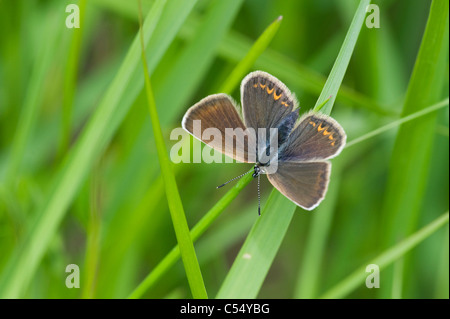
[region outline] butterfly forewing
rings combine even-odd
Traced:
[[[262,128],[270,129],[271,128],[278,128],[283,119],[299,106],[295,97],[283,83],[271,75],[261,71],[255,71],[245,77],[241,84],[241,96],[244,121],[247,126],[255,129]]]
[[[256,145],[255,135],[250,134],[238,113],[236,106],[232,99],[227,94],[215,94],[205,98],[190,108],[186,113],[183,119],[182,124],[183,128],[198,139],[214,149],[240,162],[255,162],[256,152],[254,145]]]
[[[276,173],[267,175],[270,182],[284,195],[299,206],[307,210],[311,210],[318,206],[324,197],[327,189],[331,168],[331,164],[326,161],[322,162],[307,162],[303,163],[289,162],[280,162]]]

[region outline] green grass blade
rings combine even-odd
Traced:
[[[110,120],[119,107],[118,103],[134,70],[138,67],[141,53],[138,38],[135,39],[120,69],[105,95],[96,112],[91,119],[74,149],[70,155],[58,177],[52,192],[42,208],[38,213],[36,222],[23,243],[22,247],[16,251],[3,273],[0,282],[0,297],[9,298],[17,298],[23,294],[58,227],[72,199],[92,164],[99,155],[105,144],[111,136],[114,130],[111,126]],[[163,3],[157,1],[149,13],[143,27],[148,41],[160,17]],[[110,134],[105,134],[109,130]]]
[[[33,131],[33,129],[37,120],[42,101],[45,80],[48,73],[56,51],[57,40],[60,35],[60,28],[55,26],[62,23],[62,14],[54,14],[49,17],[48,22],[43,31],[49,35],[44,42],[38,55],[34,62],[33,67],[26,92],[22,110],[14,135],[5,178],[5,185],[11,185],[11,183],[19,174],[28,143]]]
[[[90,204],[89,218],[86,233],[87,233],[84,274],[83,278],[85,279],[83,284],[81,298],[92,298],[95,296],[96,286],[96,280],[98,273],[100,250],[101,219],[100,197],[101,187],[99,169],[100,165],[98,163],[93,171],[90,183],[90,194],[89,198]]]
[[[316,110],[323,102],[330,98],[330,101],[322,108],[322,112],[329,115],[337,95],[349,63],[360,32],[364,22],[366,13],[366,7],[370,4],[371,0],[361,0],[345,38],[340,51],[322,91],[317,101],[314,109]]]
[[[415,230],[422,210],[422,202],[428,178],[431,150],[436,128],[437,113],[434,112],[422,117],[420,121],[406,123],[399,128],[390,161],[389,174],[382,209],[383,226],[386,230],[383,234],[383,247],[389,247]],[[436,102],[440,97],[445,78],[445,69],[448,57],[448,18],[449,2],[445,0],[434,0],[431,5],[429,16],[419,51],[409,83],[402,113],[403,117],[424,109],[429,105]],[[391,291],[383,289],[379,291],[385,298],[390,296]],[[384,277],[389,282],[392,275],[388,275]],[[407,276],[408,272],[406,270],[402,273]],[[411,269],[410,263],[404,262]]]
[[[308,299],[309,298],[316,298],[318,294],[322,268],[322,261],[325,254],[326,246],[327,241],[334,215],[336,203],[338,199],[339,189],[342,172],[342,168],[336,163],[339,159],[333,162],[333,167],[330,179],[332,180],[328,188],[326,200],[317,208],[312,217],[312,221],[308,231],[308,235],[305,244],[305,251],[303,256],[295,293],[294,298]]]
[[[441,250],[439,266],[438,272],[437,270],[436,275],[436,279],[435,277],[436,285],[435,298],[448,299],[449,297],[449,270],[448,272],[449,266],[449,227],[447,226],[445,233],[444,240],[444,244]]]
[[[277,32],[280,26],[282,20],[282,16],[280,16],[271,24],[265,30],[253,45],[247,54],[238,64],[233,70],[225,81],[221,88],[218,92],[222,92],[231,94],[233,89],[240,83],[245,76],[248,71],[253,65],[257,59],[265,50]]]
[[[381,270],[403,256],[409,251],[433,234],[438,230],[449,222],[449,213],[447,212],[442,215],[426,226],[394,246],[385,251],[372,260],[367,262],[356,270],[350,275],[323,294],[320,298],[343,298],[354,290],[364,285],[368,273],[366,273],[366,266],[370,264],[377,264]]]
[[[77,81],[77,76],[79,64],[82,34],[84,27],[84,20],[86,4],[86,0],[80,0],[79,3],[80,28],[74,28],[73,31],[64,79],[63,91],[62,112],[61,138],[60,143],[60,158],[68,150],[70,141],[71,132],[73,107]]]
[[[256,221],[245,241],[218,293],[216,298],[256,298],[259,291],[274,259],[292,219],[296,206],[288,199],[275,190],[271,194],[260,216]]]
[[[194,242],[207,230],[214,221],[236,197],[253,179],[252,174],[247,174],[236,183],[205,215],[191,230],[191,237]],[[149,274],[136,289],[132,292],[128,298],[136,299],[137,298],[141,298],[145,292],[152,288],[155,283],[180,259],[180,250],[176,245],[153,270]],[[249,171],[252,172],[253,168]]]
[[[171,72],[165,76],[161,82],[155,83],[155,89],[158,93],[157,100],[158,104],[165,105],[165,101],[170,95],[171,107],[166,113],[179,110],[179,106],[191,96],[196,86],[200,84],[208,68],[213,61],[218,46],[222,38],[230,26],[239,9],[242,4],[243,0],[234,0],[232,1],[218,1],[212,2],[205,17],[202,28],[198,29],[195,36],[176,61],[172,68],[175,72]],[[177,94],[173,94],[173,87],[177,87]],[[196,68],[196,72],[192,72],[192,67]],[[202,51],[198,50],[202,47]],[[201,63],[197,63],[200,59]]]
[[[145,46],[143,37],[142,22],[142,17],[140,23],[141,29],[140,33],[141,37],[142,59],[145,75],[145,85],[148,105],[159,162],[164,182],[167,199],[176,236],[182,259],[192,295],[195,299],[207,299],[207,295],[194,247],[189,231],[189,229],[177,185],[176,180],[171,167],[171,164],[165,144],[159,120],[152,88],[145,56]],[[165,3],[165,0],[160,1]]]
[[[364,141],[378,135],[383,133],[391,129],[413,120],[417,119],[430,113],[438,110],[444,107],[449,105],[449,98],[416,112],[404,117],[392,122],[361,136],[350,141],[346,143],[345,148],[347,148]]]

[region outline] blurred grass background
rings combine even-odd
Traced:
[[[30,0],[15,1],[1,0],[0,6],[0,95],[0,296],[36,298],[126,298],[176,244],[145,98],[142,65],[135,65],[128,52],[141,49],[133,44],[138,28],[138,2],[117,0],[46,1]],[[259,298],[314,298],[322,295],[368,262],[449,210],[449,114],[447,101],[422,128],[424,140],[415,138],[412,146],[393,129],[346,149],[333,162],[333,172],[328,195],[319,208],[312,212],[296,209],[287,232],[258,294]],[[265,29],[281,14],[283,19],[274,38],[249,71],[259,69],[269,72],[284,82],[299,98],[302,113],[314,106],[337,56],[359,2],[352,0],[329,1],[219,0],[168,0],[152,32],[150,18],[146,35],[150,38],[146,50],[161,127],[168,149],[176,142],[169,140],[171,129],[179,127],[184,111],[206,95],[217,92]],[[380,29],[369,29],[363,26],[331,115],[345,128],[350,141],[408,114],[405,105],[415,105],[415,100],[408,102],[407,92],[432,3],[424,0],[402,1],[373,1],[380,9]],[[449,298],[449,233],[447,224],[435,231],[400,260],[381,270],[380,289],[367,289],[362,280],[358,287],[342,297],[365,298]],[[195,244],[196,251],[208,295],[213,298],[218,292],[251,227],[257,220],[256,183],[250,183],[231,203]],[[249,165],[191,163],[173,165],[188,224],[192,228],[226,193],[226,189],[216,190],[216,186],[249,169]],[[183,266],[179,261],[142,296],[152,298],[191,298]],[[445,22],[446,41],[432,62],[438,65],[431,96],[422,108],[448,98],[448,14]],[[409,175],[399,184],[392,167],[402,165],[401,158],[424,153],[419,178]],[[73,2],[81,6],[82,24],[79,30],[65,28],[66,5]],[[65,285],[67,264],[80,265],[81,289],[68,289]],[[266,202],[273,187],[262,177],[262,205]],[[388,206],[397,197],[412,204],[406,209]],[[143,15],[147,15],[154,2],[143,0]],[[428,94],[419,87],[415,92],[418,97]],[[239,101],[239,91],[236,87],[231,94]],[[423,117],[410,124],[413,130]]]

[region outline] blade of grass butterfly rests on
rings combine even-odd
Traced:
[[[433,112],[417,121],[408,123],[401,126],[397,134],[390,161],[389,173],[382,208],[381,225],[386,229],[381,239],[384,247],[389,247],[415,230],[423,208],[422,203],[428,179],[430,158],[437,120],[437,113]],[[431,4],[428,20],[414,67],[408,86],[401,116],[408,116],[414,112],[422,110],[440,98],[445,78],[446,67],[448,63],[448,20],[449,2],[445,0],[435,0]],[[382,297],[387,298],[391,296],[389,284],[378,290]],[[408,269],[412,271],[413,264],[405,262],[404,276],[408,277]],[[387,271],[384,278],[388,283],[392,282],[392,273]]]
[[[240,192],[253,178],[248,174],[238,181],[236,185],[222,197],[220,201],[211,209],[205,215],[196,225],[191,232],[193,242],[200,236],[225,209]],[[128,298],[139,298],[157,282],[167,270],[171,268],[181,256],[177,245],[171,251],[153,270],[135,290],[131,294]],[[252,67],[250,62],[256,60],[263,50],[269,43],[278,29],[281,20],[279,18],[274,22],[264,31],[251,48],[244,59],[247,62],[238,64],[232,74],[238,75],[246,72]],[[229,77],[225,82],[223,92],[231,94],[238,82],[235,81],[234,77]],[[249,172],[253,172],[253,167]]]
[[[433,234],[449,222],[449,213],[446,212],[424,227],[395,245],[391,247],[370,261],[365,263],[346,278],[327,291],[319,297],[328,299],[343,298],[353,291],[364,284],[368,274],[366,270],[367,265],[372,264],[378,265],[381,270],[385,268],[403,256],[408,252]]]
[[[256,298],[259,291],[278,250],[280,244],[286,233],[296,207],[297,206],[274,188],[267,202],[262,215],[256,222],[248,236],[219,291],[217,298]],[[356,43],[359,32],[363,24],[367,6],[371,1],[363,0],[359,4],[341,49],[330,76],[327,80],[316,105],[321,105],[330,97],[330,101],[323,107],[323,113],[329,115],[331,111],[340,86]],[[260,247],[266,247],[262,252]],[[336,66],[338,62],[343,65]]]
[[[148,68],[145,55],[145,46],[143,37],[142,22],[142,13],[140,8],[139,12],[140,22],[140,30],[142,54],[142,61],[144,69],[145,85],[150,116],[158,155],[159,163],[164,182],[167,200],[176,236],[182,259],[192,295],[196,299],[206,299],[207,295],[194,247],[190,234],[189,229],[177,185],[176,180],[171,167],[171,162],[169,158],[159,120],[152,88],[148,72]],[[141,6],[141,0],[138,4]]]
[[[204,216],[191,230],[191,237],[193,241],[196,241],[210,226],[215,220],[224,210],[253,179],[252,174],[247,174],[240,179]],[[131,294],[128,298],[136,299],[142,297],[144,293],[150,289],[178,260],[180,257],[180,252],[178,246],[175,246],[164,259],[163,259]],[[253,167],[249,172],[249,173],[253,172]]]
[[[260,288],[282,241],[295,211],[296,205],[276,190],[273,190],[266,203],[262,211],[261,216],[256,221],[239,252],[218,293],[216,298],[220,299],[235,298],[256,298]]]
[[[330,178],[333,182],[329,186],[326,198],[321,205],[317,208],[312,217],[312,220],[308,229],[308,235],[305,244],[305,251],[303,256],[301,257],[302,265],[299,270],[299,273],[293,297],[298,299],[315,298],[319,287],[321,275],[321,271],[323,267],[322,261],[325,250],[326,243],[332,222],[339,191],[339,188],[342,176],[342,166],[343,159],[347,160],[348,155],[344,154],[333,161],[333,167]]]
[[[118,102],[125,93],[124,90],[132,73],[139,65],[141,51],[138,38],[135,38],[121,67],[102,100],[99,106],[87,125],[78,141],[67,158],[61,170],[58,174],[50,195],[37,214],[36,221],[25,238],[10,260],[3,273],[0,282],[0,297],[9,298],[21,297],[34,274],[70,203],[96,158],[97,158],[117,127],[112,127],[110,120],[119,108]],[[144,30],[146,37],[146,42],[150,38],[162,12],[164,1],[157,0],[154,4],[144,24]],[[124,104],[119,106],[125,108]]]
[[[364,22],[366,9],[371,1],[369,0],[361,0],[358,7],[357,11],[360,14],[355,14],[348,32],[344,40],[343,44],[330,73],[323,89],[316,103],[315,110],[326,100],[330,97],[330,102],[325,105],[322,112],[326,114],[330,114],[333,105],[343,79],[355,46],[362,26]]]

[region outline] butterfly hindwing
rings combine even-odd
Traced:
[[[323,199],[325,195],[328,185],[331,168],[331,164],[326,161],[321,162],[287,162],[279,163],[276,173],[266,175],[267,176],[272,185],[276,187],[280,192],[296,204],[304,209],[311,210],[318,206]]]
[[[240,162],[254,162],[256,157],[254,148],[248,146],[256,144],[251,135],[245,135],[245,138],[239,138],[239,132],[246,132],[246,127],[241,118],[238,112],[234,101],[227,94],[214,94],[205,98],[193,106],[188,110],[183,118],[182,123],[183,128],[199,140],[216,150]],[[213,134],[209,133],[216,133],[219,138],[214,138]]]

